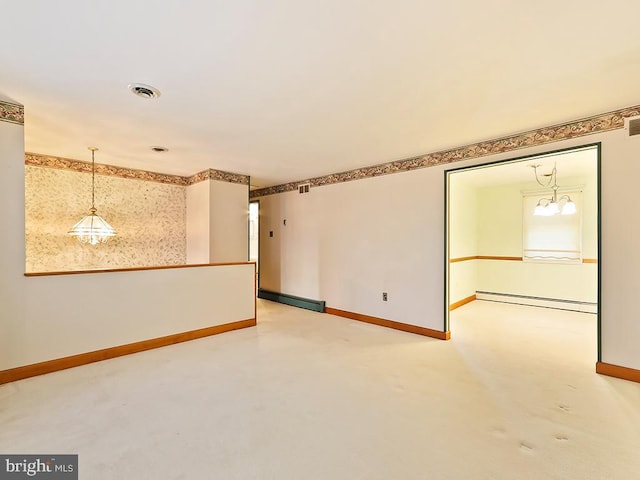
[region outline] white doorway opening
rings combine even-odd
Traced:
[[[249,204],[249,262],[256,262],[256,286],[259,286],[259,208],[259,201],[251,201]]]
[[[598,315],[598,357],[600,353],[599,293],[600,289],[600,211],[599,178],[600,144],[594,144],[581,147],[483,165],[446,171],[446,209],[445,330],[450,331],[449,313],[475,300],[499,302],[576,311]],[[563,212],[542,214],[538,205],[546,205],[553,200],[563,207],[569,200],[573,204]]]

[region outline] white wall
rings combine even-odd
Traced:
[[[522,257],[522,195],[520,191],[520,185],[504,185],[477,189],[478,209],[478,234],[477,255],[506,256]]]
[[[248,236],[249,206],[248,201],[249,185],[208,179],[187,187],[187,263],[209,263],[244,262],[248,260],[248,252],[249,244]]]
[[[449,194],[450,201],[449,236],[450,259],[480,255],[490,256],[521,257],[523,241],[522,218],[522,191],[535,190],[541,188],[534,182],[476,187],[472,174],[468,180],[464,172],[457,172],[450,177]],[[450,263],[450,304],[473,295],[477,291],[503,293],[597,303],[597,264],[552,264],[482,259]],[[591,175],[579,177],[561,177],[562,185],[584,185],[582,197],[583,258],[597,259],[597,185],[596,164],[594,159]]]
[[[297,191],[261,197],[261,288],[326,301],[326,306],[441,330],[443,326],[444,266],[444,216],[440,208],[443,198],[443,170],[441,166],[427,169],[314,188],[307,194],[300,195]],[[382,302],[383,291],[389,292],[389,302]],[[274,237],[269,237],[269,231],[274,231]]]
[[[301,206],[303,195],[293,192],[262,197],[261,287],[281,292],[326,300],[328,306],[440,330],[444,322],[444,172],[446,168],[456,168],[507,159],[595,142],[602,142],[602,280],[602,327],[603,361],[638,369],[640,364],[637,347],[640,343],[640,305],[635,297],[640,289],[640,249],[640,211],[619,205],[635,205],[636,178],[640,178],[640,137],[628,138],[623,129],[541,146],[408,172],[313,188],[304,210],[308,213],[285,227],[281,226],[282,218]],[[382,290],[389,291],[389,302],[381,302]],[[306,242],[293,243],[289,239],[309,237]],[[275,238],[268,238],[268,230],[274,230]]]
[[[255,318],[254,264],[232,265],[117,272],[31,277],[23,279],[24,313],[22,317],[12,317],[8,320],[12,327],[11,342],[20,346],[0,355],[0,370],[193,330]]]
[[[24,294],[25,282],[24,274],[25,262],[24,180],[24,126],[0,121],[0,223],[1,227],[0,232],[0,365],[6,364],[8,360],[21,351],[22,345],[16,339],[19,330],[24,328],[23,322],[27,300]],[[34,336],[38,332],[34,330]]]
[[[461,174],[460,174],[450,177],[449,194],[449,207],[450,211],[448,228],[449,236],[449,259],[477,256],[478,233],[477,190],[473,184],[467,184]],[[465,299],[475,294],[477,287],[477,274],[478,260],[467,260],[449,264],[449,271],[450,284],[449,293],[449,304]]]
[[[497,260],[477,260],[477,290],[481,291],[596,303],[597,299],[597,265],[585,263],[577,264],[559,264]],[[523,240],[522,213],[522,191],[540,188],[535,183],[513,184],[485,187],[477,189],[478,234],[477,255],[486,256],[522,257]],[[582,220],[583,258],[597,259],[597,184],[596,165],[594,161],[592,175],[572,178],[559,178],[563,186],[584,185],[582,197]]]
[[[188,264],[199,264],[210,263],[209,255],[210,241],[209,209],[210,201],[210,191],[209,180],[190,185],[186,187],[186,202],[187,206],[186,219],[187,250],[186,257]]]
[[[221,262],[233,262],[248,261],[248,209],[249,185],[233,183],[215,180],[210,180],[210,187],[210,262],[214,263]]]
[[[602,167],[601,179],[602,185],[602,255],[600,260],[602,264],[602,299],[601,308],[603,361],[611,364],[640,369],[640,356],[638,348],[640,344],[640,305],[638,294],[640,290],[640,249],[640,211],[632,206],[637,205],[637,180],[640,176],[640,136],[629,138],[625,130],[619,130],[603,136]]]
[[[320,245],[324,242],[322,234],[313,220],[317,207],[318,196],[315,191],[301,195],[297,191],[286,194],[286,198],[292,200],[285,202],[282,196],[265,197],[269,205],[266,209],[261,200],[260,207],[260,219],[261,223],[260,234],[260,257],[261,267],[267,263],[266,274],[260,276],[260,285],[262,289],[279,292],[283,282],[292,288],[287,293],[314,299],[319,299],[321,295],[319,278],[320,264],[323,260],[320,256]],[[280,259],[286,259],[285,268],[280,269]],[[281,251],[287,252],[286,256],[281,256]],[[271,231],[274,236],[270,236]]]

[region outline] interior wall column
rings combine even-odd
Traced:
[[[25,257],[24,172],[24,109],[21,104],[0,95],[0,223],[3,227],[0,236],[0,246],[2,250],[0,257],[0,369],[13,363],[15,355],[21,348],[26,328],[23,321],[25,304],[24,285]]]
[[[187,263],[193,264],[202,263],[217,263],[248,261],[248,247],[249,177],[216,170],[207,170],[192,177],[191,183],[187,188]]]

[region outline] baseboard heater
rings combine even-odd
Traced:
[[[512,294],[481,291],[476,291],[476,300],[482,300],[524,305],[559,309],[587,313],[597,313],[597,303],[540,297]]]
[[[264,299],[281,303],[297,307],[324,313],[325,311],[325,301],[315,300],[277,292],[273,292],[259,288],[258,293],[258,298]]]

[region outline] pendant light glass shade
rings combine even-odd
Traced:
[[[575,203],[571,200],[569,199],[564,205],[562,209],[562,215],[571,215],[576,213],[577,209]]]
[[[82,243],[94,245],[107,242],[110,237],[116,236],[115,230],[103,218],[96,214],[96,208],[91,208],[89,214],[73,226],[68,235],[74,236]]]
[[[92,152],[92,206],[88,215],[74,225],[68,233],[69,235],[77,238],[81,243],[93,245],[107,242],[112,237],[116,236],[116,233],[112,226],[96,213],[96,209],[94,204],[95,196],[95,165],[94,154],[97,148],[93,147],[88,147]]]
[[[546,207],[538,203],[535,208],[534,213],[535,216],[545,216],[546,214]]]

